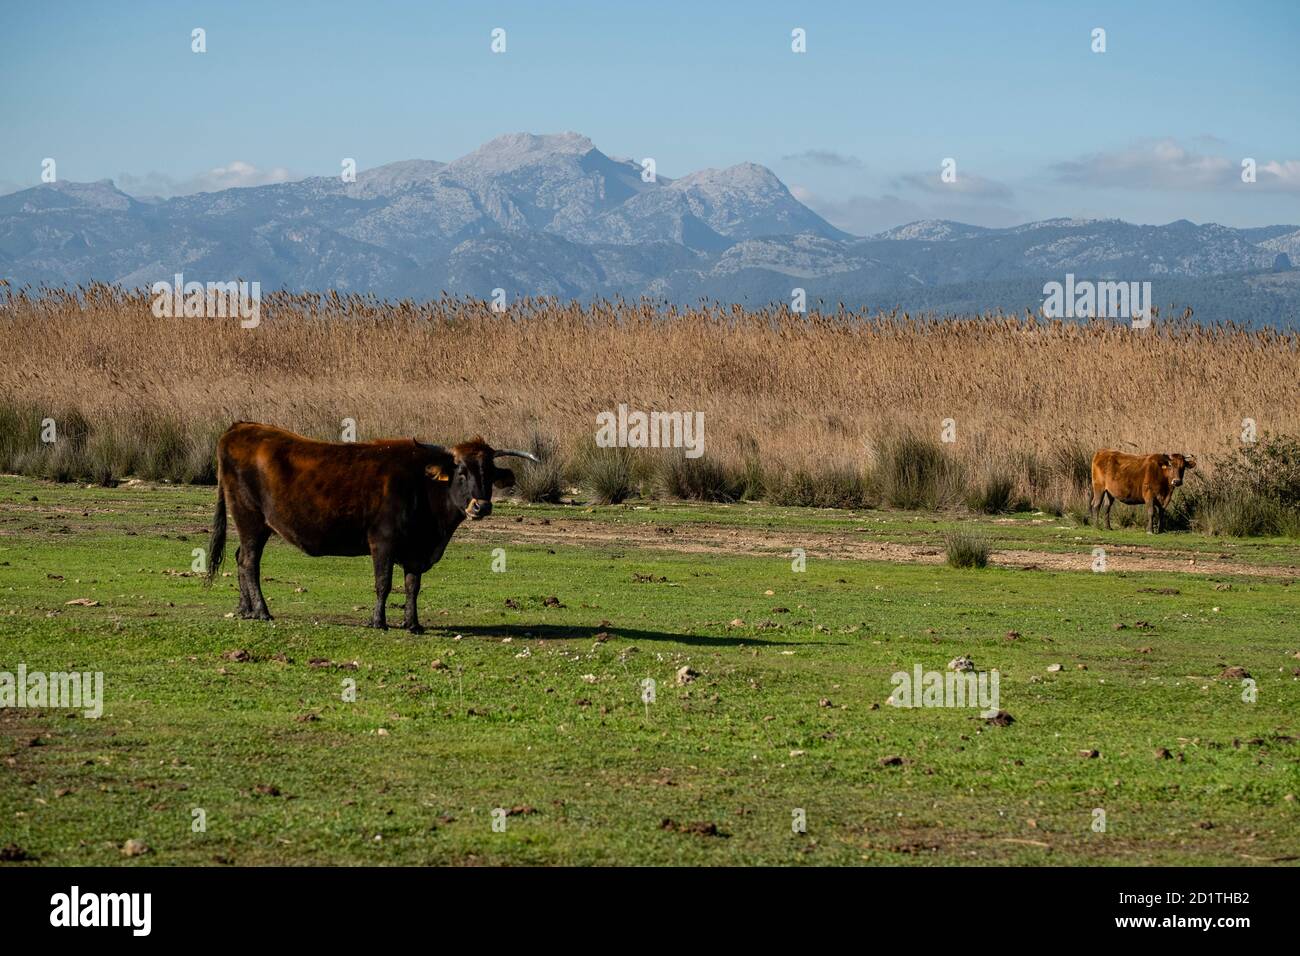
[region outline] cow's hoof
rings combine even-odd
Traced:
[[[370,620],[365,626],[369,628],[381,630],[387,630],[388,626],[386,622],[382,621],[378,621]]]
[[[265,608],[255,612],[251,616],[252,619],[264,621],[272,621],[273,619],[272,615]]]
[[[413,635],[419,635],[425,633],[425,628],[417,623],[415,624],[407,624],[403,626]]]

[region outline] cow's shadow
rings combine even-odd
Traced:
[[[794,645],[807,642],[773,640],[754,637],[737,637],[676,633],[619,627],[571,626],[552,624],[510,624],[453,626],[438,624],[426,624],[426,635],[451,636],[457,634],[487,638],[509,637],[518,640],[568,640],[581,639],[594,640],[596,634],[607,633],[613,646],[640,641],[659,641],[706,647],[763,646],[777,646]]]

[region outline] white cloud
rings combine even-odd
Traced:
[[[953,196],[948,202],[941,199],[922,202],[890,194],[879,196],[856,195],[841,199],[822,198],[802,187],[792,188],[792,194],[836,227],[853,234],[864,236],[919,220],[943,219],[987,227],[1005,227],[1026,222],[1024,212],[1006,205],[984,201],[961,201],[972,197]]]
[[[1079,159],[1058,163],[1053,168],[1059,182],[1075,185],[1151,190],[1198,191],[1253,187],[1281,191],[1300,191],[1300,160],[1259,162],[1256,184],[1246,184],[1241,181],[1242,158],[1199,154],[1184,147],[1174,139],[1167,138],[1140,141],[1123,150],[1090,154]]]
[[[1283,162],[1271,161],[1258,167],[1258,182],[1283,191],[1300,191],[1300,160],[1288,160]]]
[[[231,188],[263,185],[294,181],[305,177],[282,167],[263,169],[242,160],[235,160],[224,166],[219,166],[185,179],[177,179],[159,172],[152,172],[141,176],[125,173],[119,175],[115,183],[122,191],[135,196],[166,198],[203,192],[213,192]]]
[[[951,183],[943,182],[937,172],[922,174],[910,174],[900,177],[895,184],[900,187],[907,186],[935,195],[949,195],[956,194],[965,199],[976,200],[1003,200],[1010,199],[1012,195],[1011,189],[1000,182],[978,175],[960,172]]]
[[[781,158],[785,161],[834,168],[861,168],[865,165],[862,160],[854,156],[824,149],[810,149],[799,153],[786,155]]]

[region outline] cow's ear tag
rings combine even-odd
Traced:
[[[437,465],[430,465],[426,467],[426,474],[433,479],[437,481],[449,481],[450,476]]]

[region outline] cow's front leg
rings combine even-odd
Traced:
[[[418,598],[421,582],[421,574],[407,571],[404,579],[405,597],[406,601],[403,627],[413,634],[422,634],[425,629],[418,623]]]
[[[1155,533],[1158,509],[1158,503],[1152,498],[1147,501],[1148,525],[1147,530],[1150,535]]]
[[[374,567],[376,602],[373,614],[369,626],[378,629],[387,629],[386,616],[386,603],[391,590],[392,575],[394,563],[391,554],[385,547],[372,547],[372,554]]]

